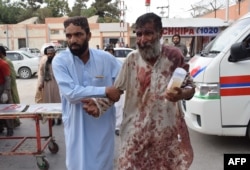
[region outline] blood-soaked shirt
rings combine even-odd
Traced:
[[[166,100],[164,96],[165,91],[173,72],[176,67],[183,67],[188,69],[188,65],[184,63],[183,56],[177,48],[168,46],[163,46],[161,52],[161,54],[154,65],[148,63],[142,58],[137,50],[131,53],[125,61],[121,71],[115,83],[115,86],[122,90],[126,90],[123,120],[121,126],[121,151],[118,166],[120,170],[132,170],[136,169],[145,170],[177,170],[188,169],[193,159],[193,153],[189,138],[188,131],[183,116],[178,106],[178,102],[171,102]],[[192,78],[188,74],[182,88],[188,87],[193,87],[193,83]]]

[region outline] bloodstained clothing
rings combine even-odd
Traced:
[[[185,64],[181,51],[174,47],[168,46],[163,46],[161,50],[161,54],[154,65],[147,63],[141,56],[138,50],[136,50],[129,54],[123,65],[122,69],[115,82],[115,86],[121,90],[126,90],[125,103],[123,117],[120,132],[121,141],[118,168],[120,170],[185,170],[189,168],[193,159],[193,151],[190,142],[188,130],[184,120],[183,115],[178,106],[178,102],[171,102],[165,99],[164,95],[172,74],[176,67],[182,67],[188,70],[189,65]],[[182,86],[184,88],[190,88],[194,87],[192,79],[189,74],[188,74]],[[105,110],[104,106],[98,98],[99,105]]]

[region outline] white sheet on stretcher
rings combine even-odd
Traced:
[[[33,104],[29,105],[23,104],[0,104],[0,115],[12,114],[25,114],[29,113],[38,114],[47,114],[51,115],[54,114],[56,115],[61,114],[61,103],[46,103],[42,104]]]

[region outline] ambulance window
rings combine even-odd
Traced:
[[[206,47],[206,51],[209,53],[214,54],[220,53],[222,51],[227,47],[232,45],[235,41],[235,38],[238,37],[239,34],[244,33],[244,30],[249,29],[250,29],[250,18],[245,18],[247,19],[242,19],[237,21],[232,25],[226,29],[213,40],[213,42]],[[218,55],[213,55],[213,57],[216,57]],[[211,55],[208,56],[211,57]]]

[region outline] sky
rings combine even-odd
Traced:
[[[125,22],[134,23],[137,17],[147,12],[147,11],[156,13],[160,16],[164,16],[159,12],[163,9],[165,12],[164,17],[168,16],[168,9],[169,11],[169,17],[172,18],[185,18],[192,17],[190,9],[191,9],[191,5],[197,2],[202,1],[200,0],[150,0],[150,5],[147,9],[145,5],[145,0],[123,0],[125,5],[127,6],[127,8],[125,18]],[[73,6],[74,0],[68,0],[69,6]],[[87,5],[89,5],[95,0],[90,0]],[[169,6],[169,8],[158,8],[157,10],[157,7],[167,7],[165,6]]]
[[[190,9],[191,9],[191,4],[197,2],[201,1],[199,0],[151,0],[151,4],[148,9],[146,8],[145,4],[145,0],[124,0],[125,4],[127,5],[126,21],[130,23],[134,23],[137,17],[138,17],[142,14],[147,12],[148,11],[153,12],[159,15],[160,16],[166,17],[169,13],[169,18],[185,18],[192,17]],[[163,10],[165,12],[163,16],[160,12]],[[168,8],[160,8],[162,7],[166,7],[169,6]]]

